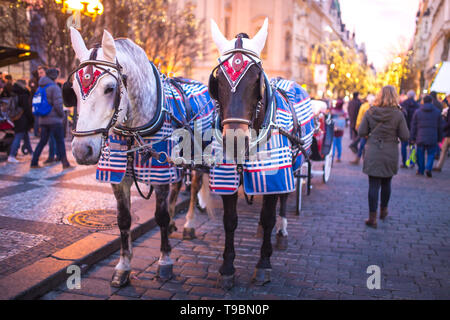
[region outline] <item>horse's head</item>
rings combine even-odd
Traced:
[[[214,20],[211,20],[211,25],[212,37],[220,53],[219,64],[212,73],[210,78],[209,85],[210,94],[219,104],[223,140],[225,143],[227,133],[237,135],[236,130],[241,130],[246,137],[250,137],[250,129],[258,129],[262,122],[263,114],[262,105],[263,107],[265,96],[265,76],[261,64],[260,54],[264,47],[267,38],[268,30],[268,19],[265,19],[264,25],[251,40],[246,34],[241,33],[235,39],[229,40],[222,34]]]
[[[66,105],[76,106],[77,119],[72,146],[72,151],[77,163],[87,165],[98,163],[101,152],[103,136],[107,136],[109,130],[116,121],[122,121],[124,117],[128,103],[126,91],[119,65],[116,58],[116,47],[113,37],[105,30],[103,36],[101,47],[88,50],[79,32],[71,27],[71,35],[72,45],[76,55],[80,61],[80,65],[72,75],[72,85],[65,83],[63,90],[63,95]]]

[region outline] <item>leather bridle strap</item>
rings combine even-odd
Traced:
[[[233,123],[237,123],[244,124],[248,126],[250,126],[252,123],[252,121],[244,119],[238,118],[228,118],[222,121],[222,126],[228,124]]]

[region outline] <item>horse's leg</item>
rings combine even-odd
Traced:
[[[128,284],[131,271],[132,247],[132,242],[130,230],[131,226],[131,216],[130,212],[131,208],[130,189],[133,181],[127,177],[119,184],[112,184],[112,186],[117,203],[117,208],[118,212],[117,216],[118,224],[120,232],[121,244],[120,258],[119,262],[116,266],[111,282],[111,286],[116,287],[122,287]]]
[[[288,239],[287,224],[288,224],[286,216],[286,205],[287,199],[289,195],[287,194],[281,194],[280,196],[279,194],[280,204],[280,210],[279,217],[277,223],[276,244],[276,248],[279,250],[286,250],[288,247]]]
[[[197,195],[202,185],[202,173],[194,170],[191,172],[192,182],[191,180],[190,199],[189,208],[186,217],[186,222],[184,226],[183,235],[183,239],[187,240],[191,240],[195,239],[195,210],[197,202]]]
[[[169,241],[169,228],[170,218],[168,210],[167,199],[169,192],[169,184],[165,185],[159,185],[155,186],[156,200],[156,207],[155,218],[157,223],[160,228],[161,240],[161,245],[160,249],[161,253],[160,258],[158,262],[158,268],[157,273],[160,278],[164,279],[168,279],[172,278],[173,272],[173,262],[170,257],[171,247]]]
[[[263,238],[263,233],[264,233],[261,220],[262,220],[262,216],[263,214],[264,208],[261,208],[260,215],[260,220],[259,218],[256,234],[256,238],[261,238],[259,239]]]
[[[222,288],[228,290],[232,288],[234,284],[234,275],[235,271],[234,264],[235,255],[234,242],[234,233],[238,223],[238,220],[236,208],[238,196],[237,192],[233,195],[222,196],[224,211],[223,221],[224,225],[225,233],[225,246],[223,256],[223,261],[222,265],[219,270],[221,277],[221,284]]]
[[[261,217],[261,221],[262,225],[264,231],[263,242],[261,249],[260,258],[256,266],[256,269],[253,277],[253,281],[258,285],[263,285],[268,282],[270,282],[270,275],[271,267],[270,258],[272,254],[271,234],[276,222],[276,207],[278,195],[265,195],[263,198],[263,212]]]
[[[182,180],[180,180],[180,181],[171,185],[169,197],[169,204],[168,209],[170,218],[169,229],[169,234],[173,233],[173,232],[177,231],[177,228],[174,219],[176,212],[175,213],[177,199],[182,186]]]

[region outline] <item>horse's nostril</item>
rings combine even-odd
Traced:
[[[91,157],[93,154],[93,148],[91,146],[87,146],[87,150],[86,157]]]

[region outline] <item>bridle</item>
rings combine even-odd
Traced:
[[[97,47],[91,54],[89,60],[84,61],[74,70],[69,74],[68,79],[65,85],[68,83],[71,88],[73,89],[72,83],[70,81],[73,75],[88,66],[94,66],[103,72],[99,77],[99,78],[106,74],[111,75],[116,81],[117,86],[114,101],[114,111],[112,116],[106,127],[83,131],[76,131],[76,123],[72,132],[73,136],[78,137],[84,137],[102,134],[103,138],[107,139],[111,128],[115,125],[118,119],[119,112],[121,111],[120,106],[122,94],[122,87],[126,90],[127,84],[127,76],[122,73],[122,68],[118,61],[114,63],[102,60],[95,60]],[[75,111],[74,113],[77,117],[77,106],[75,106]],[[117,76],[110,70],[112,69],[117,72]],[[81,88],[80,80],[78,76],[75,77],[79,82]]]
[[[260,71],[260,98],[257,103],[255,111],[252,115],[252,119],[250,120],[234,117],[226,118],[221,121],[221,126],[232,123],[237,123],[246,125],[250,128],[253,128],[255,120],[258,119],[260,113],[263,105],[265,90],[265,80],[264,71],[260,63],[255,60],[260,58],[256,54],[248,50],[241,48],[235,48],[224,53],[223,56],[229,56],[223,60],[219,60],[219,64],[214,68],[211,74],[209,84],[210,96],[216,101],[219,108],[219,114],[221,109],[218,97],[218,87],[216,90],[212,87],[217,87],[217,75],[216,73],[220,67],[231,87],[231,92],[235,92],[237,87],[249,68],[254,65],[258,67]],[[240,54],[247,57],[251,62],[246,66],[246,70],[242,73],[238,80],[234,83],[226,76],[226,71],[223,65],[232,58],[233,58],[235,54]],[[216,93],[212,92],[215,90]]]
[[[77,115],[77,109],[76,96],[70,81],[71,77],[80,70],[87,66],[94,66],[103,72],[98,78],[102,76],[106,73],[114,77],[117,84],[117,88],[113,106],[114,112],[107,126],[103,128],[99,128],[85,131],[76,131],[76,120],[74,125],[75,129],[71,132],[74,136],[79,137],[94,136],[92,135],[102,134],[103,142],[107,140],[111,128],[115,134],[128,137],[134,137],[138,136],[143,137],[152,136],[160,130],[166,118],[169,113],[164,104],[164,89],[162,84],[161,75],[155,65],[149,61],[153,71],[156,84],[157,100],[156,105],[156,109],[154,117],[144,125],[136,127],[128,127],[117,123],[119,112],[121,111],[120,106],[122,97],[127,91],[127,75],[122,73],[122,67],[119,62],[113,63],[102,60],[95,60],[96,52],[97,49],[94,49],[89,60],[83,62],[74,70],[70,73],[67,81],[63,87],[63,95],[64,99],[75,101],[71,103],[64,103],[67,105],[74,105],[75,109],[75,119]],[[117,75],[112,72],[111,69],[117,73]],[[79,82],[79,77],[76,77]]]
[[[259,115],[265,104],[266,110],[266,114],[263,123],[261,127],[259,136],[250,143],[249,149],[253,149],[262,141],[269,138],[271,129],[275,127],[276,108],[274,104],[273,89],[262,67],[261,62],[255,61],[261,59],[253,52],[245,49],[237,45],[236,48],[227,51],[222,54],[225,59],[219,59],[219,63],[212,71],[209,79],[209,83],[208,87],[211,98],[215,100],[217,110],[215,120],[213,126],[215,139],[222,145],[223,141],[221,130],[225,124],[237,123],[247,125],[251,129],[255,129],[255,122],[259,117]],[[221,120],[222,108],[218,98],[218,81],[216,73],[220,67],[231,86],[231,93],[235,91],[241,79],[239,79],[233,84],[227,76],[224,64],[232,58],[236,53],[246,57],[250,60],[247,70],[254,65],[258,67],[260,71],[260,98],[257,103],[254,111],[250,120],[234,117],[228,118]],[[245,75],[246,70],[241,76],[241,78]],[[239,36],[236,42],[239,43]]]

